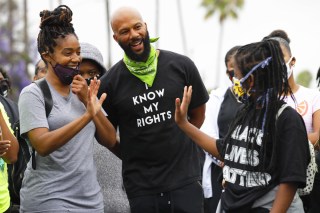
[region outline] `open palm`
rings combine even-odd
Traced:
[[[192,94],[192,86],[187,87],[186,85],[184,88],[183,98],[181,103],[181,101],[178,97],[176,100],[175,118],[176,123],[179,125],[184,124],[182,123],[187,122],[187,115],[188,109],[190,102]]]
[[[92,80],[91,81],[88,90],[88,94],[87,111],[90,112],[88,113],[94,117],[100,110],[102,105],[102,104],[106,98],[106,93],[103,93],[100,98],[101,99],[97,99],[97,96],[98,90],[100,86],[100,80],[98,80],[95,78]]]

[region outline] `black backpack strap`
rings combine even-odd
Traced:
[[[18,120],[19,122],[19,115],[18,106],[16,102],[14,102],[11,100],[0,95],[0,101],[4,107],[5,110],[8,116],[11,126],[12,129],[14,129],[14,125]]]
[[[48,117],[53,107],[53,102],[52,97],[49,86],[45,78],[42,78],[33,82],[34,83],[40,88],[43,94],[44,99],[45,103],[46,118],[47,117]],[[32,168],[35,169],[36,169],[35,153],[35,149],[33,147],[32,150]]]
[[[50,90],[47,82],[45,78],[41,78],[41,79],[34,81],[34,82],[41,90],[43,94],[45,103],[46,117],[48,117],[51,111],[53,106],[53,102]]]

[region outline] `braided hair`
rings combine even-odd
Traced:
[[[286,32],[282,30],[274,30],[267,36],[262,39],[264,40],[268,40],[270,39],[278,41],[280,44],[280,46],[284,48],[283,51],[285,51],[290,57],[292,54],[290,46],[290,41],[291,41]]]
[[[236,52],[241,46],[235,46],[233,47],[226,53],[225,58],[225,67],[226,65],[226,68],[228,63],[235,54]]]
[[[290,58],[292,55],[292,54],[290,46],[290,38],[289,38],[287,33],[283,30],[278,29],[280,30],[275,30],[273,31],[267,36],[263,38],[263,41],[268,40],[274,40],[278,41],[282,50],[282,53],[285,54],[289,55]],[[297,106],[296,100],[293,93],[291,92],[291,88],[289,91],[291,93],[287,93],[283,95],[290,95],[296,106]]]
[[[61,5],[52,11],[47,10],[43,10],[40,14],[41,20],[40,27],[40,31],[38,35],[37,41],[38,51],[40,54],[47,52],[54,53],[54,47],[57,46],[56,39],[62,37],[60,38],[65,38],[66,35],[73,34],[78,38],[73,27],[73,24],[71,23],[73,14],[71,10],[67,5]]]
[[[284,97],[280,94],[286,94],[291,91],[288,83],[286,70],[282,52],[278,42],[274,40],[265,40],[265,41],[253,43],[240,47],[235,55],[235,65],[244,76],[248,73],[255,67],[256,70],[251,74],[254,76],[254,84],[252,90],[252,94],[248,100],[238,113],[230,127],[225,140],[230,143],[224,143],[224,150],[230,153],[232,146],[229,144],[232,143],[231,136],[237,128],[241,126],[240,131],[244,131],[244,123],[248,124],[246,143],[247,157],[247,162],[254,162],[254,155],[252,154],[254,150],[259,150],[259,165],[254,167],[251,165],[246,165],[247,171],[267,172],[272,173],[276,167],[277,157],[277,131],[275,123],[278,110],[283,103]],[[256,66],[263,61],[269,61],[265,66]],[[261,144],[250,143],[261,139]],[[258,181],[259,177],[255,176],[254,179]],[[266,159],[271,159],[268,163]],[[262,138],[259,138],[262,132]]]

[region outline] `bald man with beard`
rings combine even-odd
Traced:
[[[205,112],[205,105],[208,100],[208,94],[197,68],[192,60],[185,56],[170,51],[157,49],[150,44],[158,39],[149,38],[147,25],[143,20],[141,15],[135,8],[123,7],[115,11],[112,17],[111,24],[114,39],[124,51],[124,57],[109,70],[107,75],[101,78],[101,84],[99,93],[107,92],[108,97],[104,103],[103,107],[114,126],[119,128],[120,140],[116,153],[122,160],[122,164],[124,184],[129,200],[132,213],[151,212],[170,212],[203,213],[203,191],[199,182],[201,178],[200,151],[198,147],[179,129],[174,120],[175,104],[175,98],[183,96],[183,87],[192,85],[194,94],[190,104],[189,119],[192,124],[200,128],[204,120]]]

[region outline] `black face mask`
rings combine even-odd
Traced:
[[[8,79],[2,79],[4,80],[0,80],[0,95],[4,97],[7,97],[10,87],[9,84]]]
[[[53,69],[55,73],[58,77],[61,82],[66,85],[70,85],[72,82],[75,75],[79,74],[79,66],[75,69],[68,67],[62,65],[58,63],[57,62],[55,66],[53,66]]]

